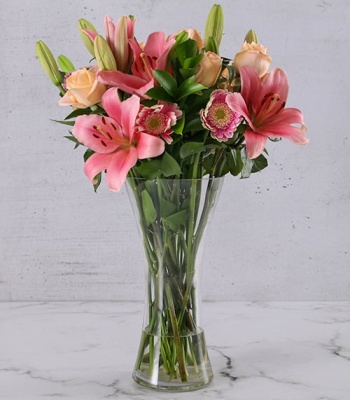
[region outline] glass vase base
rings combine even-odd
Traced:
[[[176,338],[169,336],[159,336],[151,335],[145,331],[142,335],[138,358],[133,374],[133,380],[138,384],[153,389],[172,392],[191,391],[200,389],[208,385],[213,380],[213,372],[208,355],[203,331],[198,334],[183,336]],[[178,357],[178,352],[175,348],[181,349],[182,357]],[[173,353],[165,352],[172,348]],[[149,362],[152,357],[153,362]],[[150,356],[150,347],[151,351],[152,356]]]

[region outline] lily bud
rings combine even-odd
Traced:
[[[85,45],[87,49],[93,57],[95,56],[94,51],[94,45],[93,40],[90,35],[88,35],[85,31],[95,32],[97,36],[97,31],[93,24],[86,20],[82,18],[78,20],[78,29],[80,33],[82,40]]]
[[[250,29],[246,35],[244,41],[250,44],[250,43],[254,42],[254,43],[258,44],[258,38],[256,32],[252,29]]]
[[[59,67],[60,67],[63,72],[67,73],[71,72],[75,70],[75,68],[71,61],[65,56],[64,55],[60,55],[57,59]]]
[[[97,35],[94,41],[94,52],[98,67],[102,70],[112,71],[117,69],[117,65],[112,51],[109,46],[107,42],[101,35]]]
[[[36,44],[36,53],[40,63],[46,74],[49,78],[54,84],[56,86],[60,87],[63,81],[63,78],[59,70],[55,59],[52,53],[44,42],[38,41]]]
[[[207,45],[211,37],[213,38],[216,43],[218,49],[219,49],[223,34],[224,22],[224,18],[223,11],[221,6],[215,3],[211,9],[208,16],[206,23],[205,30],[204,43],[207,51]]]
[[[116,26],[115,32],[114,43],[114,52],[117,64],[120,71],[125,72],[127,71],[129,64],[129,58],[128,31],[128,17],[121,17]]]

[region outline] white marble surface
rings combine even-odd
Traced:
[[[213,383],[205,389],[182,394],[162,393],[139,387],[130,380],[141,331],[143,305],[139,303],[91,302],[82,303],[63,302],[59,303],[0,303],[0,399],[35,400],[52,398],[82,400],[106,399],[110,398],[143,400],[152,399],[222,399],[257,400],[350,400],[350,302],[235,303],[203,303],[204,325],[211,360],[215,375]]]

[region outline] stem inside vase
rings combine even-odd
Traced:
[[[143,328],[137,359],[135,365],[133,377],[136,382],[149,387],[168,390],[192,390],[202,387],[210,382],[213,375],[209,359],[203,330],[200,325],[200,277],[202,265],[200,256],[203,250],[204,234],[211,214],[221,189],[223,178],[197,179],[156,179],[152,181],[129,178],[129,193],[138,222],[146,257],[146,299]]]

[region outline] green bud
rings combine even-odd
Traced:
[[[65,56],[64,55],[60,55],[59,57],[58,55],[57,61],[59,66],[63,72],[67,73],[71,72],[75,70],[75,68],[71,61]]]
[[[40,41],[36,41],[36,53],[40,63],[46,74],[49,78],[54,84],[56,86],[60,87],[63,80],[62,76],[58,68],[58,66],[52,53],[44,42]]]
[[[97,31],[93,24],[86,20],[82,18],[78,20],[78,29],[80,33],[81,38],[87,49],[93,57],[95,57],[94,50],[94,45],[93,40],[83,31],[86,30],[92,31],[97,33]]]
[[[106,71],[116,70],[117,66],[115,58],[112,51],[109,46],[107,42],[101,35],[97,35],[94,41],[94,52],[98,67],[102,70],[108,70]]]
[[[211,36],[216,43],[218,49],[219,49],[221,42],[223,34],[224,24],[224,19],[223,10],[221,6],[217,4],[214,4],[210,11],[206,22],[204,39],[205,49],[207,45]]]
[[[252,43],[253,42],[257,44],[258,44],[258,38],[256,32],[252,29],[250,29],[246,35],[245,37],[245,41],[248,43]]]

